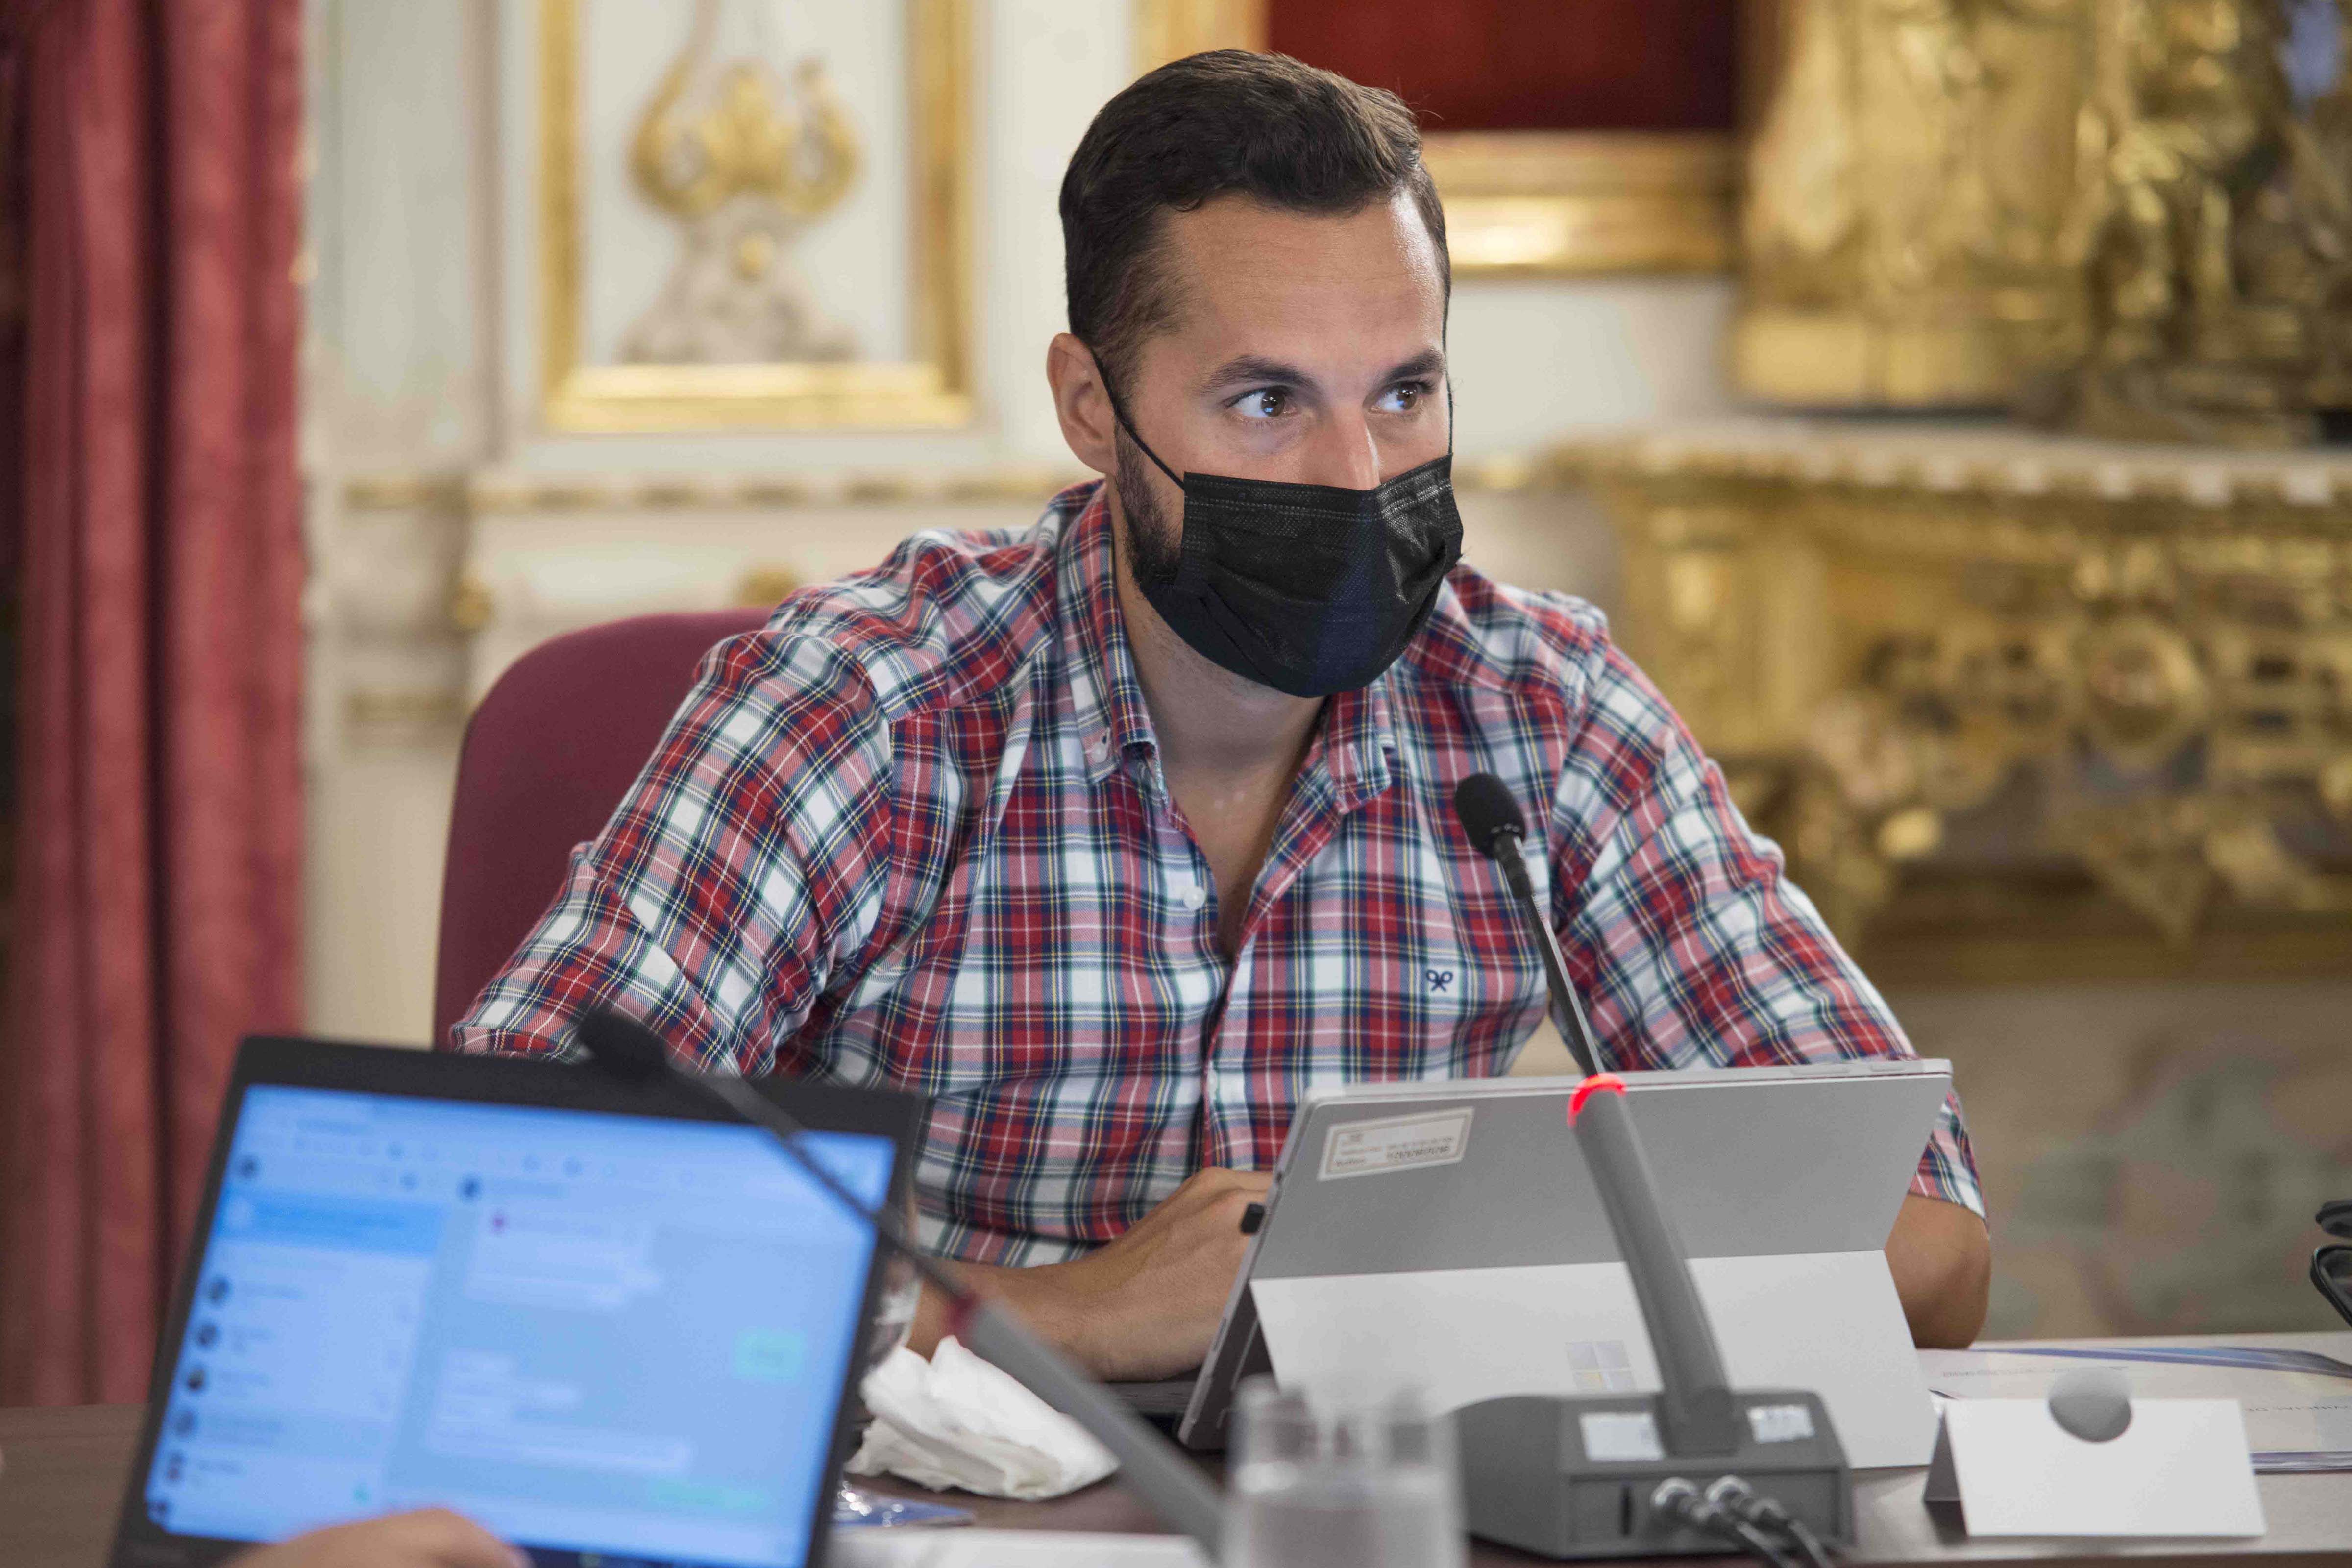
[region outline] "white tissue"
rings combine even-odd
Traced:
[[[858,1530],[837,1531],[828,1541],[826,1561],[848,1568],[1214,1568],[1194,1542],[1181,1536],[1035,1531],[1001,1531],[982,1528],[936,1531],[914,1530]]]
[[[890,1473],[936,1489],[954,1487],[982,1495],[1032,1500],[1058,1497],[1109,1475],[1117,1460],[1079,1426],[1013,1378],[950,1338],[942,1339],[929,1361],[902,1347],[866,1377],[861,1394],[875,1418],[847,1469],[857,1476]]]

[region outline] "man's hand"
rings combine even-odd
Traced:
[[[965,1279],[1013,1308],[1031,1328],[1099,1379],[1139,1381],[1178,1376],[1197,1367],[1205,1357],[1248,1244],[1239,1226],[1244,1208],[1265,1196],[1271,1179],[1263,1173],[1213,1167],[1198,1172],[1129,1231],[1080,1259],[1031,1268],[961,1268]],[[945,1305],[927,1291],[909,1342],[927,1355],[945,1331]]]
[[[395,1514],[310,1532],[234,1558],[227,1568],[530,1568],[528,1557],[455,1512],[435,1509]]]

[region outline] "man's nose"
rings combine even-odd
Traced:
[[[1381,455],[1361,409],[1344,411],[1334,416],[1318,432],[1300,479],[1302,482],[1354,489],[1370,489],[1382,481]]]

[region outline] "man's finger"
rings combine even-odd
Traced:
[[[434,1564],[436,1568],[530,1568],[528,1557],[459,1514],[446,1509],[432,1509],[400,1516],[396,1521],[407,1527],[418,1562]]]
[[[1232,1184],[1217,1195],[1215,1202],[1221,1209],[1228,1208],[1236,1209],[1242,1205],[1264,1200],[1270,1187],[1270,1179],[1263,1177],[1252,1177]]]
[[[1270,1174],[1264,1173],[1226,1168],[1213,1168],[1202,1171],[1192,1180],[1198,1184],[1197,1190],[1210,1197],[1220,1197],[1234,1194],[1261,1194],[1270,1184]]]

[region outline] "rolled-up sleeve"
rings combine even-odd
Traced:
[[[762,1071],[841,967],[854,961],[875,925],[886,881],[891,759],[888,731],[858,665],[824,638],[767,631],[729,640],[713,650],[659,745],[603,832],[575,851],[568,880],[532,932],[446,1042],[463,1053],[566,1053],[574,1021],[592,1005],[610,1006],[646,1021],[682,1057],[702,1065]]]
[[[1916,1058],[1893,1012],[1786,874],[1780,850],[1751,829],[1730,798],[1723,776],[1647,678],[1604,637],[1588,664],[1582,707],[1554,803],[1550,836],[1554,921],[1609,1065],[1625,1068],[1789,1065],[1840,1059]],[[1957,1092],[1946,1098],[1924,1151],[1910,1190],[1985,1213],[1968,1132]]]

